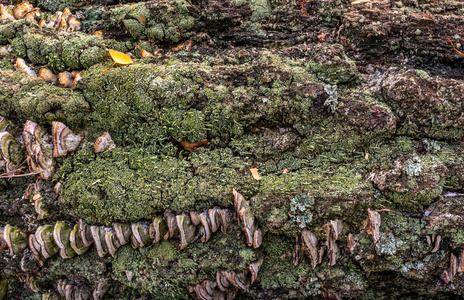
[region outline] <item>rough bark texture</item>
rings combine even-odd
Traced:
[[[33,120],[51,135],[52,121],[61,121],[84,138],[76,152],[54,159],[56,173],[51,181],[42,181],[41,196],[48,216],[39,220],[30,197],[23,197],[28,185],[37,181],[37,175],[0,179],[0,227],[15,226],[27,237],[40,226],[61,221],[73,226],[82,218],[87,224],[109,226],[116,222],[147,222],[169,210],[176,215],[219,207],[234,210],[233,188],[249,200],[255,223],[263,234],[263,244],[257,249],[247,246],[245,235],[235,218],[225,234],[218,231],[205,244],[197,241],[178,251],[179,237],[135,249],[125,244],[112,256],[99,257],[93,245],[86,253],[66,260],[55,254],[39,267],[29,248],[13,256],[5,246],[0,254],[0,299],[42,299],[43,294],[56,293],[58,279],[67,280],[76,286],[94,289],[102,280],[111,284],[103,299],[184,299],[197,297],[192,288],[206,280],[215,281],[218,270],[240,273],[252,263],[264,259],[256,280],[247,291],[232,289],[238,299],[343,298],[374,299],[410,298],[421,299],[464,297],[464,188],[464,67],[464,57],[453,50],[446,36],[460,49],[463,44],[464,2],[457,0],[356,0],[191,0],[121,1],[99,0],[31,0],[42,12],[37,21],[67,7],[83,23],[80,31],[64,32],[25,20],[0,20],[0,114],[10,122],[6,129],[24,147],[21,133],[26,120]],[[54,72],[81,71],[82,78],[74,89],[57,86],[14,69],[13,60],[18,57],[37,70],[46,66]],[[112,64],[107,49],[133,54],[134,64],[103,71]],[[116,148],[95,154],[93,144],[105,131],[112,135]],[[315,234],[319,261],[315,261],[302,236],[306,229]],[[193,142],[210,141],[190,152],[181,141]],[[257,167],[261,180],[256,180],[249,171]],[[157,55],[141,59],[142,49]],[[52,189],[59,181],[61,189],[57,195]],[[343,230],[338,233],[334,224],[342,224]],[[463,268],[453,269],[456,260]],[[92,35],[101,29],[103,37]]]

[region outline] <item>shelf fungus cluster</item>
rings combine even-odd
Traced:
[[[26,235],[20,231],[17,227],[8,224],[4,227],[0,227],[0,251],[7,249],[9,256],[14,256],[23,252],[27,248],[27,244]]]
[[[364,226],[364,230],[369,234],[372,235],[373,241],[375,245],[379,240],[380,238],[380,232],[381,218],[380,214],[376,211],[368,209],[368,215],[369,217]]]
[[[104,134],[98,138],[97,139],[94,144],[94,149],[95,153],[97,153],[116,148],[116,146],[109,133],[108,132],[104,132]]]
[[[308,230],[304,229],[301,234],[302,245],[301,250],[309,256],[310,260],[311,267],[314,269],[317,265],[321,263],[324,256],[326,249],[329,260],[328,266],[334,266],[338,258],[340,258],[340,249],[338,244],[336,243],[340,236],[343,230],[343,225],[342,221],[338,220],[333,220],[323,226],[327,230],[326,237],[327,237],[325,246],[323,245],[318,250],[318,240],[315,234]]]
[[[71,88],[75,88],[77,84],[81,78],[81,72],[79,71],[74,71],[70,72],[66,71],[65,72],[61,72],[57,75],[56,75],[48,68],[43,67],[45,68],[41,68],[39,72],[38,77],[43,79],[44,81],[52,83],[54,85],[58,85],[65,88],[67,87]]]
[[[0,20],[6,20],[11,21],[23,19],[29,19],[32,23],[37,23],[36,19],[40,16],[39,8],[34,8],[32,4],[31,5],[28,1],[24,1],[19,4],[13,7],[7,7],[0,3]]]
[[[42,128],[32,121],[28,120],[24,126],[23,135],[23,139],[27,155],[27,161],[31,172],[38,173],[42,179],[49,180],[53,177],[54,171],[54,164],[52,155],[53,149],[49,135]]]
[[[68,259],[86,252],[93,243],[99,256],[103,257],[108,254],[113,256],[120,246],[130,243],[133,249],[146,246],[149,242],[156,243],[163,239],[180,238],[179,249],[182,250],[201,237],[202,242],[208,241],[213,233],[219,229],[225,233],[233,217],[232,212],[227,209],[213,208],[201,213],[180,214],[176,215],[169,211],[165,212],[164,218],[159,216],[153,218],[152,222],[122,223],[115,223],[110,227],[105,226],[87,225],[81,220],[72,227],[64,222],[59,221],[54,225],[42,225],[32,234],[28,238],[15,227],[8,225],[4,228],[0,227],[1,237],[0,243],[2,250],[8,248],[11,256],[21,253],[29,246],[39,266],[42,266],[47,259],[58,253],[63,259]],[[41,196],[37,192],[34,196],[37,202],[41,200]]]
[[[42,78],[46,82],[52,83],[53,85],[60,86],[64,88],[68,87],[74,89],[82,77],[81,75],[81,71],[74,71],[70,72],[66,71],[58,73],[58,75],[54,74],[49,68],[45,67],[41,68],[38,74],[33,67],[29,66],[24,59],[20,58],[16,58],[14,66],[15,70],[25,73],[29,76]]]
[[[81,26],[80,21],[76,17],[72,15],[68,7],[61,11],[56,12],[55,15],[49,16],[46,20],[42,18],[43,14],[40,12],[39,8],[34,8],[32,4],[27,1],[24,1],[19,4],[15,6],[11,6],[7,7],[0,3],[0,20],[4,20],[13,21],[23,19],[28,19],[33,23],[37,24],[41,27],[45,25],[45,26],[56,29],[59,31],[75,31],[80,30]],[[36,21],[41,18],[39,22]]]
[[[455,254],[451,253],[450,258],[450,266],[442,272],[441,276],[440,276],[442,280],[446,283],[450,283],[454,278],[457,272],[464,272],[464,249],[459,252],[458,258]]]
[[[58,294],[51,292],[46,293],[42,295],[42,300],[57,300],[63,297],[67,300],[78,300],[91,299],[98,300],[103,299],[104,294],[107,292],[110,286],[107,282],[99,282],[93,292],[90,287],[86,283],[78,281],[70,281],[65,279],[61,279],[56,282],[56,287]]]
[[[336,242],[338,239],[343,230],[343,225],[341,221],[339,220],[335,220],[328,223],[323,227],[327,229],[327,248],[329,260],[329,266],[333,266],[337,263],[336,262],[340,255],[340,249],[337,243]]]
[[[60,122],[52,122],[53,151],[53,157],[58,157],[66,155],[71,152],[77,149],[82,140],[82,137],[73,133],[66,125]]]
[[[255,219],[254,215],[251,210],[249,202],[239,193],[233,188],[234,206],[237,217],[244,233],[246,237],[246,241],[249,246],[253,246],[253,248],[259,248],[261,245],[263,240],[262,231],[256,228],[255,223]]]
[[[6,173],[9,174],[13,172],[19,167],[22,162],[23,158],[23,153],[21,150],[21,146],[17,140],[8,132],[4,131],[5,132],[0,132],[0,157],[4,167]]]
[[[434,244],[434,246],[431,252],[434,253],[439,250],[441,241],[441,236],[439,235],[433,234],[429,236],[426,236],[426,240],[428,245],[430,246],[430,245]]]
[[[80,21],[76,17],[72,15],[70,9],[66,7],[63,11],[57,11],[54,16],[49,17],[47,21],[43,20],[38,24],[41,26],[46,25],[46,26],[55,28],[59,31],[76,31],[80,30],[81,26]]]
[[[234,299],[236,294],[242,292],[248,292],[249,286],[255,282],[260,268],[263,262],[263,257],[257,261],[249,265],[249,268],[240,273],[236,273],[232,271],[217,271],[215,281],[205,280],[195,286],[193,289],[198,299],[203,300],[207,300]]]
[[[24,126],[23,139],[27,154],[27,161],[31,172],[40,174],[41,178],[45,180],[51,180],[54,173],[54,163],[53,158],[65,155],[77,149],[82,140],[82,137],[73,133],[67,126],[60,122],[53,122],[51,138],[42,128],[32,121],[28,120]]]

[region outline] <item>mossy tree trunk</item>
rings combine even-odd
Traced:
[[[39,180],[34,189],[44,203],[39,209],[31,204],[34,194],[23,195],[30,184],[37,182],[38,175],[21,176],[28,172],[26,162],[20,174],[0,179],[0,228],[15,227],[28,238],[41,226],[63,222],[74,226],[81,219],[88,224],[108,227],[115,223],[145,224],[169,211],[176,215],[218,208],[234,211],[233,189],[239,191],[249,203],[256,227],[264,235],[261,247],[250,248],[235,216],[225,234],[216,231],[205,244],[198,239],[179,251],[179,236],[135,249],[125,244],[112,256],[99,257],[94,246],[85,253],[66,260],[56,254],[39,266],[28,246],[20,253],[11,254],[11,245],[0,245],[0,296],[9,299],[41,299],[43,294],[56,293],[57,280],[65,280],[75,286],[95,289],[103,281],[110,285],[103,299],[173,299],[196,298],[193,287],[208,280],[214,282],[219,271],[242,272],[258,261],[263,261],[256,282],[248,282],[248,291],[232,287],[228,290],[241,299],[337,298],[382,299],[409,297],[428,299],[462,297],[464,290],[464,154],[464,57],[452,49],[447,37],[461,50],[464,8],[461,1],[415,0],[310,0],[128,1],[38,0],[30,2],[39,9],[44,20],[68,6],[81,23],[80,31],[59,31],[47,25],[40,27],[31,20],[0,20],[0,115],[9,121],[6,129],[27,152],[22,132],[25,122],[31,119],[51,135],[53,121],[62,122],[83,138],[78,149],[63,157],[54,158],[55,173],[51,181]],[[48,68],[54,73],[80,71],[82,77],[74,88],[65,88],[15,69],[13,61],[22,57],[32,69]],[[111,65],[108,48],[131,54],[134,64],[103,71]],[[106,131],[112,135],[116,148],[95,154],[93,143]],[[310,231],[316,239],[317,260],[302,236]],[[10,11],[13,3],[0,0]],[[257,168],[260,180],[249,171]],[[48,213],[38,218],[41,209]],[[59,182],[61,190],[52,189]]]

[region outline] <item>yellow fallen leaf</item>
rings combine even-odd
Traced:
[[[117,63],[123,65],[128,65],[133,64],[133,62],[131,58],[126,54],[112,49],[108,49],[109,53],[114,62],[110,67],[103,71],[104,72],[105,72],[111,68]]]
[[[252,175],[255,180],[260,180],[261,178],[261,177],[258,172],[258,169],[256,168],[251,168],[250,171]]]
[[[122,65],[126,65],[133,64],[133,62],[131,58],[126,54],[115,50],[110,49],[108,50],[111,57],[114,61],[114,62]]]
[[[283,174],[287,174],[288,173],[288,169],[286,167],[283,171]]]

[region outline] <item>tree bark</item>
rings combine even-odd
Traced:
[[[107,299],[221,299],[360,298],[389,299],[407,297],[429,299],[461,297],[464,287],[463,161],[464,113],[463,55],[454,50],[447,38],[460,50],[464,42],[461,34],[464,9],[461,1],[415,0],[297,0],[99,1],[87,0],[51,1],[37,0],[30,3],[41,11],[31,19],[0,20],[0,116],[0,130],[0,149],[5,172],[0,178],[0,299],[51,299],[55,297]],[[69,21],[59,30],[49,22],[68,6],[81,26],[72,29]],[[67,76],[74,84],[71,88],[28,72],[47,68],[55,75]],[[112,62],[108,48],[130,55],[134,64],[117,65],[106,71]],[[43,130],[27,135],[26,121],[33,121]],[[84,248],[79,231],[87,231],[91,245]],[[68,154],[52,158],[52,148],[62,147]],[[125,228],[127,245],[121,245],[118,229]],[[15,3],[0,1],[11,15]],[[46,160],[53,178],[43,179]],[[27,143],[32,143],[42,152],[32,153]],[[113,142],[100,138],[105,131],[110,134]],[[57,133],[58,121],[69,127]],[[70,246],[75,233],[79,244]],[[24,59],[26,66],[21,68],[17,59]],[[49,241],[41,243],[47,229]]]

